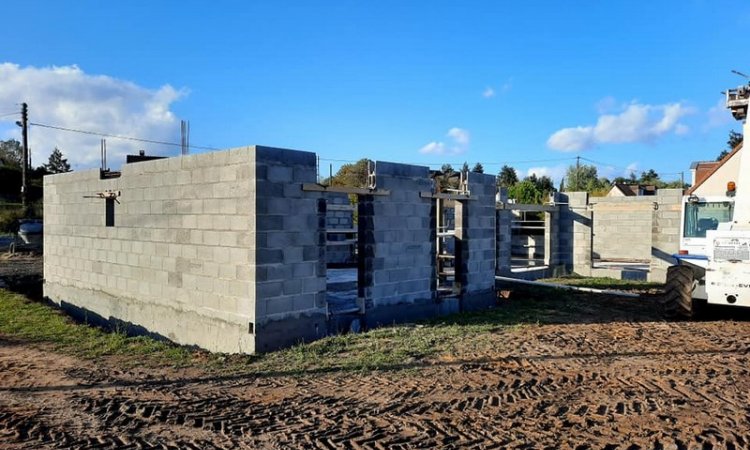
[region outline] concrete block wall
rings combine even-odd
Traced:
[[[353,250],[356,244],[348,245],[337,244],[336,242],[346,241],[356,237],[356,233],[332,233],[329,231],[342,230],[351,230],[355,228],[354,219],[354,209],[337,209],[335,206],[355,208],[351,205],[348,194],[339,194],[327,193],[326,198],[327,203],[326,222],[327,236],[328,244],[326,248],[326,261],[330,264],[351,264],[356,263],[355,255]]]
[[[45,296],[74,312],[215,351],[251,353],[265,351],[325,336],[329,319],[326,297],[326,229],[333,218],[349,220],[327,212],[327,203],[345,201],[345,196],[302,190],[302,184],[316,182],[316,154],[257,146],[213,153],[149,161],[123,166],[122,177],[102,180],[96,170],[45,177]],[[433,190],[428,167],[380,162],[376,164],[376,188],[389,191],[390,195],[359,195],[359,295],[364,301],[367,326],[418,319],[457,310],[457,303],[436,294],[436,202],[419,194]],[[494,275],[510,272],[511,210],[496,210],[495,177],[470,172],[468,182],[472,200],[454,202],[457,281],[464,310],[494,304]],[[547,214],[547,264],[586,275],[591,273],[593,242],[590,203],[586,193],[556,193],[559,210]],[[671,262],[670,254],[677,252],[681,190],[663,190],[656,198],[659,208],[650,212],[651,278],[658,280]],[[106,190],[122,192],[114,206],[114,226],[107,226],[106,201],[95,195]]]
[[[494,304],[495,300],[496,248],[496,179],[493,175],[469,172],[467,180],[471,200],[457,201],[455,209],[456,231],[456,283],[462,295],[462,309],[473,309]]]
[[[669,266],[677,263],[671,256],[679,251],[680,236],[679,232],[681,217],[681,206],[683,191],[679,189],[660,189],[657,193],[656,200],[658,208],[652,211],[652,225],[650,270],[648,277],[649,281],[662,282],[666,281],[666,271]]]
[[[325,336],[327,328],[326,281],[326,201],[320,193],[302,191],[302,183],[315,183],[317,178],[315,153],[256,146],[253,153],[255,192],[254,226],[255,240],[254,251],[251,255],[255,303],[256,350],[267,351],[291,345],[302,340],[311,340]]]
[[[512,236],[511,252],[513,256],[526,259],[543,259],[546,253],[545,248],[546,240],[544,234],[533,234],[519,233]]]
[[[671,256],[679,250],[679,235],[682,189],[660,189],[655,197],[601,198],[588,199],[588,195],[582,192],[564,193],[555,193],[555,201],[560,204],[559,217],[547,227],[552,232],[557,222],[557,233],[552,233],[551,239],[557,239],[556,251],[550,258],[550,266],[556,265],[555,270],[561,273],[565,270],[572,270],[581,275],[618,276],[611,270],[592,270],[592,257],[595,253],[594,245],[599,245],[598,250],[606,249],[606,255],[613,258],[648,260],[650,265],[649,281],[661,282],[665,281],[667,267],[676,263]],[[592,231],[600,236],[591,237]],[[621,220],[621,230],[616,227]],[[648,249],[644,249],[644,243],[648,243]]]
[[[511,210],[501,209],[496,209],[496,271],[498,275],[506,276],[511,274],[512,238],[511,240],[512,230],[511,228],[512,224],[513,214]],[[504,203],[508,201],[507,188],[500,187],[496,200]]]
[[[588,192],[569,192],[567,193],[555,193],[555,202],[559,204],[557,248],[557,258],[556,265],[562,271],[568,272],[573,271],[580,275],[587,276],[591,273],[592,259],[592,214],[588,208]]]
[[[657,201],[657,196],[640,196],[636,197],[598,197],[590,199],[593,210],[593,259],[612,260],[620,259],[638,261],[649,261],[651,257],[652,235],[652,214],[654,210],[653,203]]]
[[[360,264],[358,284],[360,295],[364,300],[368,327],[396,321],[407,321],[436,314],[438,310],[436,304],[435,244],[436,240],[434,203],[432,199],[419,197],[420,191],[431,191],[433,184],[427,167],[377,161],[375,166],[377,190],[390,190],[390,195],[359,195],[358,214]]]
[[[544,236],[545,242],[544,246],[545,250],[544,259],[545,264],[550,268],[553,274],[558,275],[565,274],[565,267],[562,261],[562,256],[560,253],[560,243],[559,245],[560,226],[559,219],[560,215],[559,211],[544,212],[545,223]]]
[[[255,340],[251,330],[256,318],[253,268],[254,236],[251,231],[255,206],[254,168],[250,148],[144,162],[124,166],[120,178],[100,180],[98,169],[48,176],[44,180],[45,230],[44,251],[44,296],[86,319],[108,321],[165,337],[176,342],[224,352],[255,352]],[[114,207],[114,226],[105,226],[105,199],[91,197],[106,190],[120,190],[121,195]]]
[[[45,177],[45,296],[79,315],[106,321],[170,339],[175,342],[222,352],[249,353],[264,351],[323,336],[326,332],[325,231],[325,202],[318,193],[302,191],[302,183],[316,182],[316,154],[257,146],[212,153],[137,163],[124,166],[120,178],[100,180],[98,171],[92,170]],[[105,226],[105,200],[91,197],[108,189],[122,192],[114,209],[114,226]]]

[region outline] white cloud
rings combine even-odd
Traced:
[[[125,80],[117,79],[109,76],[88,74],[75,65],[58,67],[24,67],[11,63],[1,63],[0,68],[0,105],[29,104],[29,121],[37,123],[110,134],[130,136],[160,141],[179,142],[179,121],[171,110],[171,105],[187,93],[183,90],[177,90],[167,84],[157,89],[150,89]],[[100,158],[100,136],[62,131],[31,125],[29,135],[34,165],[43,164],[54,147],[59,147],[74,168],[98,167]],[[124,155],[142,149],[151,154],[177,153],[178,148],[107,138],[108,158],[111,168],[117,168],[124,159]],[[11,116],[0,118],[10,126],[8,137],[20,138],[20,130],[12,123],[20,118]]]
[[[554,184],[556,188],[560,181],[565,175],[567,170],[567,166],[563,165],[559,165],[555,166],[548,166],[530,167],[526,172],[525,176],[530,176],[533,174],[538,177],[547,176],[553,180],[553,184]]]
[[[445,144],[441,142],[434,142],[434,141],[427,144],[418,151],[423,154],[439,154],[437,155],[444,154],[446,151]]]
[[[602,114],[595,125],[566,128],[559,130],[551,135],[547,142],[549,148],[566,152],[590,149],[600,144],[617,143],[652,142],[669,133],[684,134],[688,132],[689,128],[678,121],[683,117],[695,113],[694,109],[681,103],[674,103],[662,105],[651,105],[632,102],[625,107],[619,114]]]
[[[498,93],[503,94],[507,93],[511,90],[513,86],[512,82],[512,78],[509,78],[501,85],[498,92],[494,88],[490,86],[486,87],[482,94],[483,98],[490,98],[495,97]]]
[[[613,180],[614,178],[621,177],[629,178],[632,172],[637,176],[639,175],[639,163],[634,162],[629,164],[624,168],[620,167],[608,166],[597,166],[597,172],[599,177],[604,177]]]
[[[510,78],[509,79],[505,81],[501,87],[501,91],[502,93],[506,93],[510,91],[512,89],[513,85],[513,80],[514,79]]]
[[[611,96],[607,96],[598,101],[595,106],[596,106],[597,113],[602,114],[610,113],[616,109],[617,105],[616,99]]]
[[[707,113],[707,119],[704,128],[705,129],[715,128],[729,125],[735,122],[735,121],[731,113],[726,107],[726,99],[722,96],[713,107],[708,109]]]
[[[632,174],[634,174],[638,177],[638,171],[640,170],[640,166],[638,162],[633,162],[627,166],[625,171],[623,172],[621,176],[628,177]]]
[[[440,155],[447,154],[456,155],[464,153],[467,151],[470,143],[470,136],[469,131],[461,128],[454,127],[447,132],[446,137],[450,138],[452,142],[447,143],[434,141],[427,144],[418,151],[423,154],[431,154]]]
[[[458,147],[464,148],[468,146],[470,141],[470,136],[468,131],[460,128],[454,127],[449,130],[446,135],[454,139],[455,143]]]

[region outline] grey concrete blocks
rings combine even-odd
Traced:
[[[214,350],[253,352],[256,336],[247,334],[248,322],[270,320],[266,303],[290,293],[303,295],[306,300],[296,302],[309,310],[324,283],[324,274],[317,271],[318,248],[310,252],[311,262],[304,263],[306,249],[317,245],[319,233],[304,234],[317,220],[316,199],[301,194],[300,183],[315,181],[315,154],[295,151],[245,147],[228,151],[140,163],[123,167],[121,178],[100,180],[96,171],[80,172],[46,178],[45,183],[45,202],[47,207],[45,276],[47,297],[60,303],[86,304],[92,312],[142,325],[157,334],[169,325],[157,319],[158,304],[167,306],[181,298],[194,298],[193,292],[200,292],[200,303],[186,303],[194,315],[200,315],[202,324],[214,324],[202,331],[180,326],[167,333],[170,339]],[[102,201],[84,198],[105,189],[122,190],[115,228],[104,228]],[[217,330],[225,330],[227,317],[236,319],[236,330],[243,330],[243,338],[233,341],[222,338]],[[310,210],[314,218],[294,221],[285,220],[292,212]],[[118,299],[129,295],[141,308],[117,308]],[[271,308],[271,312],[285,317],[296,313],[293,308],[282,311]],[[97,296],[109,296],[110,302],[85,302]],[[299,202],[293,205],[287,203],[285,195],[292,193]],[[255,301],[260,295],[265,303],[259,308]],[[302,293],[304,286],[316,290],[312,293]],[[110,275],[98,276],[94,268]],[[79,270],[88,265],[90,272]],[[264,278],[281,280],[265,282]],[[310,335],[303,329],[299,335]]]
[[[315,182],[315,177],[316,157],[315,153],[286,149],[275,148],[262,146],[255,146],[254,149],[255,160],[264,164],[291,167],[299,166],[298,173],[303,175],[299,182]],[[257,178],[268,178],[268,174],[262,175],[258,173]]]
[[[418,195],[433,188],[427,167],[383,162],[376,163],[376,188],[389,191],[389,195],[359,195],[357,224],[347,195],[302,191],[302,184],[316,182],[315,154],[267,147],[244,147],[223,152],[179,157],[124,166],[120,178],[100,180],[97,170],[45,177],[45,295],[62,305],[70,305],[103,318],[127,322],[178,342],[226,352],[265,351],[323,335],[327,331],[326,261],[353,261],[354,226],[358,234],[359,293],[366,306],[366,322],[371,324],[454,311],[458,305],[436,298],[436,206],[434,200]],[[582,269],[591,266],[592,242],[602,236],[620,234],[649,236],[653,272],[663,270],[679,239],[679,194],[667,192],[658,198],[660,208],[638,216],[608,210],[608,221],[591,214],[586,194],[558,195],[567,205],[546,216],[548,262]],[[493,176],[471,173],[468,178],[470,200],[459,200],[455,207],[457,278],[464,307],[480,307],[493,300],[494,274],[510,270],[510,211],[495,209],[495,180]],[[120,204],[115,206],[115,226],[106,226],[104,202],[90,196],[105,190],[121,190]],[[600,248],[619,253],[618,244],[601,242]],[[611,204],[619,208],[626,203],[619,199]]]
[[[435,233],[430,213],[431,200],[419,197],[419,192],[431,189],[432,184],[427,167],[382,162],[378,161],[376,165],[376,181],[378,189],[390,189],[390,196],[360,196],[358,208],[359,221],[358,225],[360,261],[359,291],[369,308],[375,310],[389,305],[400,304],[406,309],[417,301],[434,301],[435,293],[432,287],[434,283]]]
[[[480,296],[494,290],[497,259],[496,237],[497,239],[496,180],[494,176],[469,172],[467,182],[471,200],[456,201],[455,209],[456,283],[463,297],[472,296]]]

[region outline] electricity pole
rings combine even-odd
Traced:
[[[23,147],[22,164],[22,180],[21,193],[22,205],[25,211],[27,204],[27,174],[29,154],[28,149],[28,105],[24,102],[22,105],[22,120],[20,124],[22,128],[22,143]]]

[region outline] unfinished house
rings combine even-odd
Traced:
[[[372,165],[365,188],[341,188],[318,185],[315,153],[256,146],[204,154],[135,162],[124,166],[119,174],[93,170],[47,176],[44,180],[45,235],[44,244],[44,296],[80,318],[215,351],[234,353],[263,352],[338,333],[496,305],[495,286],[497,274],[531,278],[568,273],[594,274],[594,247],[602,255],[636,251],[651,262],[652,274],[663,273],[664,256],[675,252],[679,217],[679,193],[664,193],[638,206],[639,216],[619,206],[620,199],[591,201],[586,193],[556,193],[548,205],[514,205],[497,192],[494,176],[470,172],[461,178],[459,188],[448,193],[437,192],[427,167],[377,161]],[[512,230],[517,211],[536,211],[540,220],[534,226],[544,230],[533,246],[545,248],[533,272],[513,272]],[[639,246],[615,247],[638,239]]]
[[[270,350],[321,337],[352,324],[369,327],[491,305],[494,301],[495,249],[495,182],[492,176],[471,173],[466,183],[468,192],[455,203],[455,285],[449,295],[438,295],[436,261],[436,201],[428,167],[376,162],[370,188],[342,192],[317,185],[316,154],[257,146],[218,152],[125,164],[118,176],[104,176],[98,169],[45,177],[44,295],[74,314],[214,351],[250,353]],[[340,247],[356,245],[356,288],[346,301],[328,292],[327,262],[349,258],[352,252],[340,252]],[[327,213],[352,208],[341,194],[357,195],[357,224]]]

